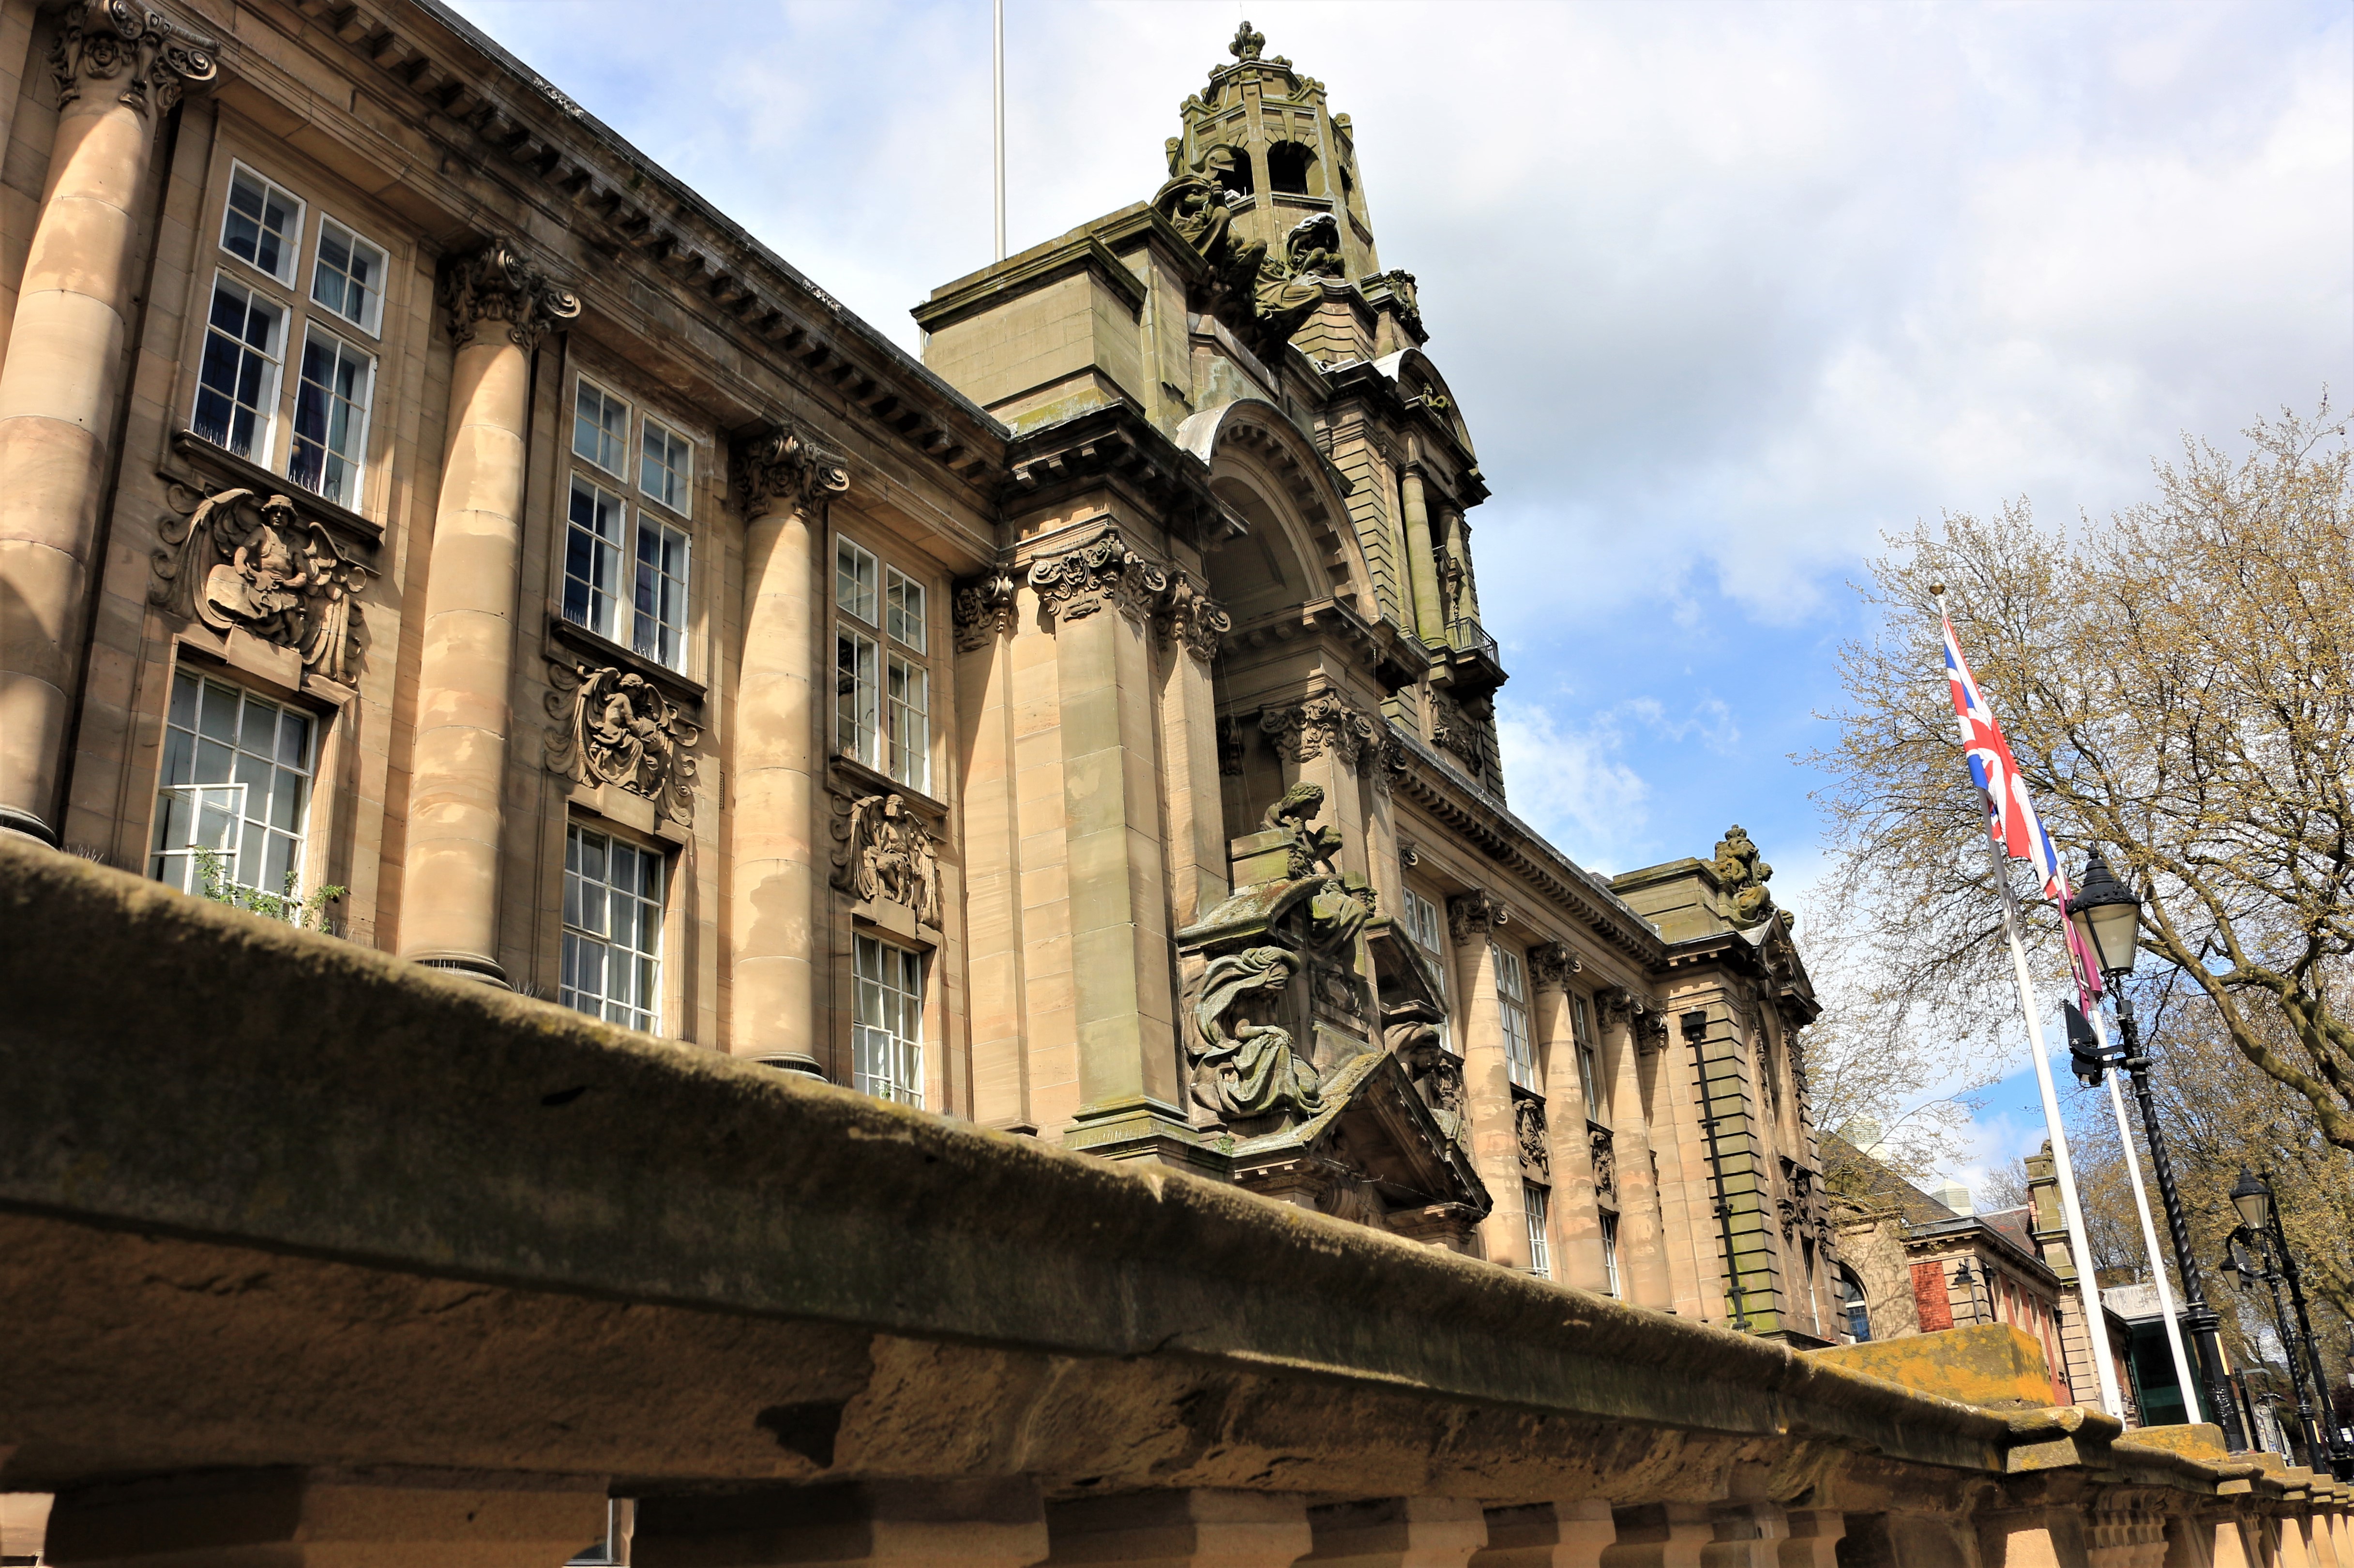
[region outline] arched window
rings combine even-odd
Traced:
[[[1304,195],[1310,194],[1310,175],[1314,160],[1313,151],[1304,144],[1289,142],[1277,142],[1268,147],[1267,157],[1271,187],[1274,192]]]
[[[1256,190],[1251,160],[1246,150],[1227,145],[1220,145],[1210,149],[1204,163],[1205,174],[1226,194],[1249,196]]]
[[[1872,1337],[1865,1291],[1860,1278],[1849,1266],[1841,1264],[1837,1266],[1832,1282],[1835,1294],[1840,1302],[1848,1332],[1856,1342],[1869,1341]]]

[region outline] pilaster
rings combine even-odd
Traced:
[[[1528,958],[1532,992],[1532,1034],[1542,1052],[1550,1211],[1556,1255],[1555,1278],[1596,1293],[1607,1291],[1596,1179],[1596,1155],[1588,1129],[1596,1108],[1587,1104],[1580,1074],[1570,977],[1583,967],[1579,958],[1564,946],[1554,942],[1531,949]]]
[[[1612,1168],[1618,1199],[1620,1258],[1627,1298],[1636,1305],[1664,1310],[1673,1306],[1674,1295],[1652,1132],[1648,1115],[1641,1059],[1648,1041],[1658,1041],[1660,1014],[1625,989],[1614,988],[1596,996],[1604,1075],[1612,1082]],[[1656,1056],[1658,1046],[1647,1047]]]
[[[1524,1198],[1507,1055],[1503,1039],[1495,936],[1511,920],[1507,906],[1486,891],[1474,890],[1449,900],[1449,932],[1458,950],[1458,970],[1467,982],[1463,1065],[1474,1168],[1491,1196],[1493,1208],[1479,1228],[1485,1256],[1492,1262],[1522,1270],[1530,1266]]]

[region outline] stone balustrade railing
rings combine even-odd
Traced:
[[[605,1524],[608,1498],[634,1499],[631,1561],[647,1565],[862,1562],[1662,1565],[2066,1564],[2071,1568],[2354,1568],[2346,1486],[2201,1453],[2196,1429],[2133,1436],[2082,1410],[1991,1410],[1916,1392],[1782,1348],[1502,1271],[1150,1166],[1118,1166],[609,1026],[33,847],[0,846],[0,1490],[54,1492],[49,1562],[560,1563]]]

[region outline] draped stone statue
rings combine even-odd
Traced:
[[[1268,946],[1222,955],[1210,959],[1194,1007],[1195,1038],[1187,1051],[1193,1069],[1192,1095],[1202,1107],[1226,1117],[1247,1118],[1289,1110],[1306,1118],[1322,1108],[1317,1070],[1297,1054],[1290,1032],[1250,1016],[1289,986],[1299,960],[1282,948]]]

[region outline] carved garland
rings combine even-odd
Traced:
[[[505,323],[511,342],[529,351],[550,326],[579,317],[581,301],[527,265],[521,253],[507,238],[493,238],[472,250],[454,256],[445,262],[439,283],[439,299],[447,314],[453,344],[461,348],[473,341],[482,323],[489,320]]]
[[[1108,604],[1140,625],[1147,620],[1155,599],[1165,591],[1170,582],[1166,573],[1128,547],[1118,528],[1107,527],[1094,539],[1072,550],[1034,560],[1027,576],[1028,584],[1040,597],[1049,616],[1061,622],[1090,616]]]
[[[170,111],[186,88],[207,85],[218,77],[215,42],[187,33],[161,14],[139,9],[128,0],[107,0],[102,4],[75,4],[63,14],[49,53],[49,66],[57,85],[59,109],[78,101],[85,85],[123,80],[118,101],[142,114]]]
[[[803,511],[814,510],[830,495],[846,493],[851,483],[842,459],[805,440],[793,427],[780,422],[768,425],[737,441],[734,449],[734,464],[746,517],[760,515],[771,502],[782,499],[795,500]]]
[[[149,600],[172,613],[225,632],[239,629],[266,642],[295,652],[307,670],[347,685],[357,680],[366,647],[365,620],[357,598],[373,573],[343,554],[321,524],[304,520],[289,497],[231,488],[203,499],[183,517],[165,517],[159,527],[164,545],[153,552]],[[193,493],[175,485],[174,499]]]
[[[546,756],[549,768],[577,782],[612,785],[653,800],[658,814],[686,824],[693,820],[696,760],[687,753],[701,739],[701,729],[642,675],[612,667],[598,667],[549,656],[554,689],[545,698],[548,715],[562,724],[546,740]]]

